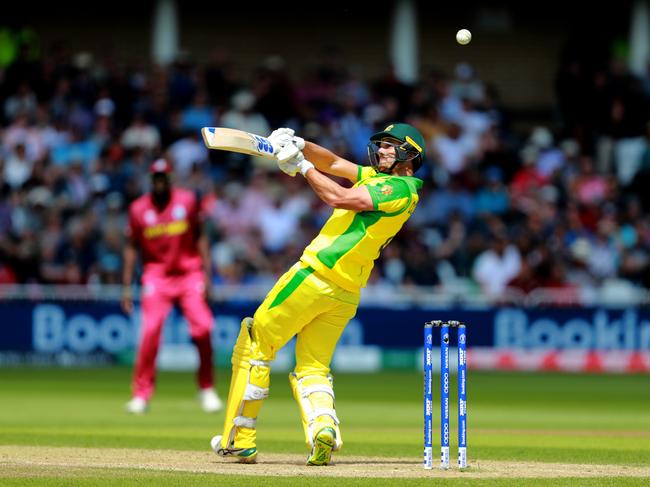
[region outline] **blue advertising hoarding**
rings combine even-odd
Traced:
[[[468,327],[468,340],[471,347],[483,347],[533,349],[629,350],[650,351],[650,308],[506,308],[494,307],[475,309],[462,308],[424,309],[419,308],[389,309],[362,305],[341,338],[341,345],[362,346],[375,346],[387,349],[416,349],[422,347],[422,328],[424,322],[435,319],[465,321]],[[131,317],[124,315],[116,302],[39,302],[16,300],[3,302],[0,308],[2,319],[0,327],[0,351],[9,351],[53,353],[65,351],[82,354],[96,352],[116,354],[133,349],[137,341],[139,325],[138,308]],[[216,332],[213,339],[218,350],[230,351],[238,332],[241,318],[254,313],[256,302],[213,305],[216,318]],[[181,315],[174,309],[165,326],[163,342],[171,344],[190,343],[187,328]]]

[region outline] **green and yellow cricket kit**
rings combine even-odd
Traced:
[[[373,168],[359,166],[359,178],[355,186],[367,186],[374,204],[374,211],[358,212],[340,209],[335,210],[318,235],[305,250],[300,260],[311,267],[322,276],[345,289],[358,292],[360,288],[365,286],[375,261],[378,257],[380,252],[390,241],[412,214],[418,202],[417,190],[422,187],[422,181],[414,177],[407,177],[387,175],[376,172]]]
[[[342,440],[334,405],[333,383],[329,367],[336,344],[346,325],[354,316],[358,307],[361,287],[365,286],[375,260],[412,213],[418,201],[417,191],[423,183],[418,178],[383,175],[368,167],[360,167],[358,186],[367,186],[374,203],[374,210],[365,212],[336,209],[319,234],[306,249],[300,260],[281,277],[258,308],[251,323],[244,321],[232,358],[233,371],[221,447],[237,451],[254,448],[256,444],[256,418],[269,391],[270,365],[279,349],[296,335],[296,367],[290,375],[290,384],[299,406],[307,445],[313,450],[310,458],[317,457],[315,439],[324,427],[334,430],[335,451],[341,448]]]

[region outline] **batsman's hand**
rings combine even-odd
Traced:
[[[294,134],[294,130],[289,128],[280,128],[273,131],[267,138],[272,144],[276,154],[291,142]]]
[[[283,163],[293,159],[297,157],[298,155],[302,156],[301,150],[298,147],[294,142],[290,142],[284,146],[280,151],[275,154],[275,156],[279,163]]]
[[[299,164],[304,158],[301,152],[299,150],[298,153],[292,158],[286,161],[282,161],[278,160],[278,166],[282,172],[294,178],[299,171]]]
[[[276,154],[290,143],[292,143],[302,151],[305,146],[305,141],[303,138],[296,136],[294,130],[290,128],[280,128],[273,131],[267,138],[273,144]]]
[[[293,177],[299,172],[304,176],[306,176],[306,172],[310,169],[314,168],[314,165],[304,157],[301,151],[295,157],[287,161],[283,162],[278,161],[278,165],[283,172]]]
[[[302,151],[305,147],[305,140],[302,138],[294,135],[292,138],[292,142]]]

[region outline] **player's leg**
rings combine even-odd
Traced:
[[[298,333],[296,345],[296,367],[290,378],[293,394],[299,406],[307,445],[310,449],[310,455],[307,462],[310,465],[325,465],[329,463],[332,450],[339,450],[343,443],[335,408],[333,384],[329,366],[336,344],[346,325],[356,312],[358,302],[345,302],[327,297],[322,299],[330,301],[331,307],[328,312],[318,316]]]
[[[288,342],[300,328],[313,319],[314,311],[310,303],[315,298],[303,296],[301,292],[303,281],[312,273],[297,264],[289,270],[276,284],[256,312],[253,318],[244,318],[232,355],[232,375],[226,409],[223,434],[214,438],[212,442],[213,449],[220,455],[235,455],[242,461],[248,461],[241,456],[251,455],[251,450],[256,449],[256,421],[264,399],[268,396],[270,364],[278,350]]]
[[[197,349],[199,358],[199,366],[197,372],[197,381],[199,389],[199,399],[203,409],[207,412],[215,412],[222,409],[223,405],[214,388],[214,378],[213,349],[211,341],[211,334],[214,327],[214,317],[205,299],[204,277],[201,271],[179,277],[179,305],[189,325],[190,335]]]
[[[164,291],[163,282],[159,279],[143,279],[141,302],[142,316],[139,343],[133,375],[132,388],[133,399],[127,406],[130,412],[143,412],[154,391],[156,374],[156,358],[158,353],[162,328],[165,320],[173,304],[172,300]]]
[[[272,358],[266,359],[260,355],[252,340],[252,333],[253,319],[248,317],[242,321],[239,335],[234,346],[231,359],[232,371],[230,387],[227,400],[223,434],[213,438],[211,444],[214,451],[223,456],[233,456],[243,463],[254,463],[257,455],[255,430],[257,417],[261,408],[263,400],[267,397],[270,383],[269,373],[270,369],[269,365]]]

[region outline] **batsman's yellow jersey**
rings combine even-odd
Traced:
[[[318,273],[346,290],[356,291],[365,286],[375,261],[384,247],[388,244],[414,211],[419,199],[417,191],[422,187],[422,181],[415,177],[387,175],[377,172],[374,168],[359,166],[358,182],[354,185],[367,187],[374,204],[374,211],[355,212],[351,210],[335,209],[317,237],[309,244],[301,257],[301,261],[311,267]]]

